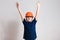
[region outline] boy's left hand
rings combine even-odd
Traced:
[[[40,7],[40,1],[38,1],[37,6],[38,7]]]

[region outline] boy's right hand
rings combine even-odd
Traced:
[[[16,4],[17,8],[19,8],[19,3],[17,1]]]

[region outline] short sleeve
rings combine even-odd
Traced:
[[[25,20],[24,18],[22,21],[23,25],[25,21]]]
[[[37,22],[36,18],[35,17],[33,21],[36,22]]]

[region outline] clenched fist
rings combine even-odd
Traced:
[[[40,1],[37,2],[37,7],[40,7]]]
[[[16,4],[17,8],[19,8],[19,3],[17,1]]]

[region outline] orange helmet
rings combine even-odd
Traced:
[[[27,12],[25,16],[28,17],[33,17],[33,16],[32,12]]]

